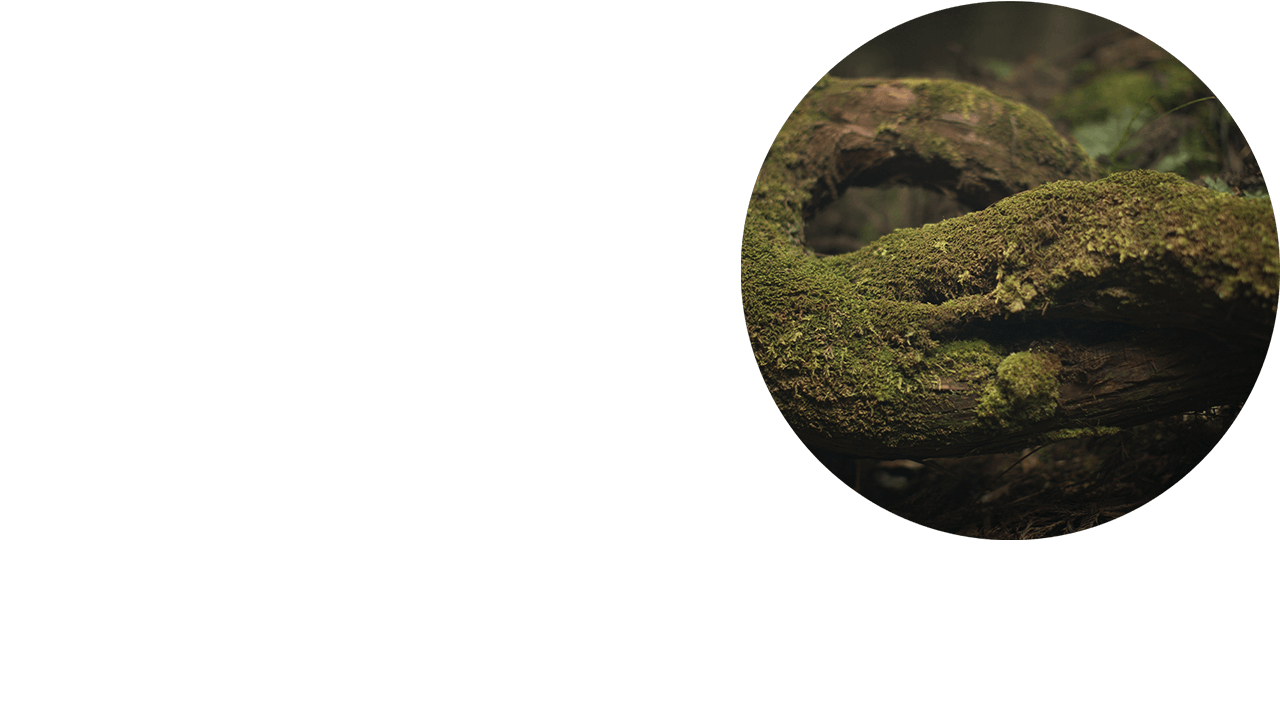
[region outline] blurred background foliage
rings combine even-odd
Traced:
[[[1266,194],[1265,184],[1241,131],[1210,90],[1191,70],[1145,37],[1098,16],[1059,6],[1022,2],[996,2],[962,6],[927,15],[891,29],[854,51],[829,71],[839,77],[923,77],[956,79],[986,87],[1001,96],[1030,105],[1047,115],[1064,135],[1073,136],[1107,173],[1140,168],[1176,173],[1220,191],[1249,195]],[[976,210],[928,189],[894,188],[853,188],[810,220],[806,235],[810,246],[823,255],[851,251],[897,228],[919,226]]]

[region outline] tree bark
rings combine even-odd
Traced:
[[[766,385],[797,434],[809,445],[867,457],[920,458],[1003,451],[1084,434],[1100,434],[1177,413],[1244,401],[1257,377],[1270,340],[1280,277],[1274,217],[1269,199],[1245,199],[1199,187],[1173,174],[1138,171],[1097,179],[1098,169],[1075,142],[1061,136],[1034,110],[961,82],[918,80],[841,80],[827,77],[807,95],[781,130],[762,168],[747,215],[742,260],[744,309],[750,338]],[[803,245],[804,220],[847,186],[894,184],[922,185],[952,195],[977,211],[923,228],[897,230],[855,253],[821,258]]]

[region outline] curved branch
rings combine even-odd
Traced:
[[[805,138],[798,150],[809,171],[819,176],[817,203],[833,198],[845,185],[873,186],[896,183],[927,187],[955,197],[977,210],[1005,197],[1058,179],[1090,179],[1098,175],[1098,166],[1074,141],[1061,137],[1043,115],[1023,105],[1004,99],[976,86],[949,80],[844,80],[826,77],[810,94],[790,123],[806,124]]]
[[[1139,171],[1088,182],[1097,170],[1074,142],[1061,138],[1039,113],[967,85],[945,81],[825,81],[811,91],[784,126],[762,169],[747,217],[743,257],[743,298],[748,329],[766,384],[798,435],[813,446],[873,457],[928,457],[999,451],[1084,433],[1103,433],[1165,415],[1244,400],[1259,372],[1275,318],[1278,277],[1275,224],[1269,200],[1239,198],[1198,187],[1174,175]],[[803,218],[843,186],[907,181],[940,189],[984,210],[923,228],[896,231],[858,252],[822,259],[803,247]]]

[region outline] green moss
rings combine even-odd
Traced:
[[[970,434],[975,423],[998,430],[1050,420],[1042,433],[1100,431],[1070,427],[1080,421],[1057,414],[1057,385],[1049,355],[1008,352],[980,336],[992,321],[1018,314],[1035,319],[1056,307],[1101,299],[1116,318],[1159,311],[1172,318],[1221,313],[1224,301],[1276,296],[1275,227],[1269,200],[1236,198],[1198,187],[1170,174],[1127,172],[1094,182],[1065,181],[1050,183],[999,202],[982,211],[920,228],[898,230],[855,253],[819,258],[802,244],[805,211],[829,167],[807,153],[814,129],[829,121],[825,94],[862,92],[856,81],[829,79],[802,101],[775,140],[762,167],[747,214],[742,252],[742,297],[747,329],[764,379],[784,415],[795,427],[877,453],[924,442],[945,449],[948,437]],[[963,422],[939,425],[940,411],[970,397],[979,404]],[[971,90],[968,98],[952,95],[961,108],[1006,101]],[[1017,122],[1020,143],[1031,135],[1032,123]],[[962,89],[943,86],[934,99]]]
[[[1033,284],[1026,282],[1019,282],[1015,276],[1011,275],[1003,278],[994,293],[995,300],[1000,304],[1010,313],[1018,313],[1025,309],[1026,305],[1033,300],[1038,293]]]
[[[978,416],[988,422],[999,427],[1008,428],[1030,424],[1051,418],[1057,410],[1059,385],[1056,374],[1061,364],[1053,355],[1028,352],[1018,352],[1008,356],[998,365],[996,381],[990,383],[983,393],[976,410]]]
[[[746,220],[742,253],[742,299],[749,332],[774,397],[793,423],[828,428],[886,446],[907,445],[921,437],[937,438],[936,411],[927,403],[940,392],[941,380],[982,388],[980,423],[992,428],[1018,427],[1055,415],[1055,387],[1034,392],[1034,379],[1018,384],[1019,363],[984,341],[953,342],[958,329],[1013,314],[1053,317],[1057,305],[1087,302],[1124,315],[1217,313],[1220,302],[1238,300],[1243,304],[1274,304],[1277,269],[1275,217],[1267,200],[1246,200],[1200,188],[1171,173],[1126,172],[1090,183],[1071,181],[1050,183],[960,218],[891,233],[859,251],[822,260],[806,253],[800,235],[801,212],[809,194],[795,189],[787,164],[771,163],[764,167]],[[1135,285],[1172,288],[1159,302],[1127,288]],[[1271,236],[1271,245],[1243,241],[1250,236]],[[995,369],[1007,361],[1003,385]]]
[[[968,385],[979,386],[993,377],[1002,357],[1002,351],[982,339],[953,340],[941,346],[926,359],[927,367],[936,375],[938,386],[953,382]]]

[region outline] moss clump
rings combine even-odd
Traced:
[[[1054,356],[1029,352],[1017,352],[1006,357],[997,368],[997,378],[984,391],[976,410],[979,417],[999,427],[1006,428],[1031,424],[1052,417],[1057,410],[1059,385],[1056,375],[1061,363]]]

